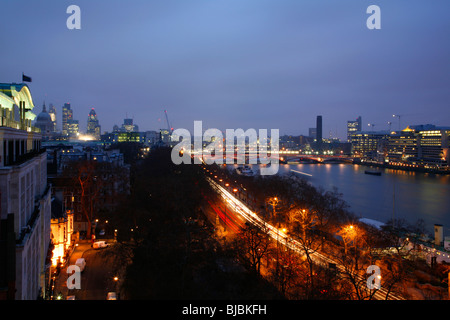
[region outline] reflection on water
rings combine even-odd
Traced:
[[[393,217],[397,219],[404,219],[411,223],[415,223],[419,219],[424,219],[427,231],[431,232],[434,224],[442,224],[444,228],[444,236],[450,236],[450,175],[440,175],[380,168],[374,169],[382,172],[381,177],[363,173],[370,168],[364,166],[345,164],[280,164],[279,174],[294,173],[305,179],[315,186],[330,191],[334,186],[350,206],[350,210],[358,216],[385,222]]]

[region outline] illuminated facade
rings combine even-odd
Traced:
[[[383,131],[375,132],[368,132],[360,131],[354,133],[350,135],[353,156],[367,159],[372,160],[379,160],[385,153],[386,142],[389,138],[390,134],[391,133]]]
[[[45,278],[50,239],[51,197],[50,187],[47,183],[47,155],[45,150],[41,148],[41,135],[38,129],[30,125],[36,116],[32,111],[34,107],[29,88],[24,84],[11,84],[0,84],[0,109],[1,113],[0,138],[0,190],[1,194],[0,217],[0,240],[0,254],[8,253],[0,258],[0,299],[33,300],[39,297],[40,292],[45,292],[46,283]],[[3,234],[4,230],[3,225],[6,225],[7,234]]]
[[[49,110],[48,112],[51,118],[53,125],[53,132],[57,132],[57,116],[56,109],[53,104],[50,104],[49,106]]]
[[[347,124],[347,138],[348,142],[351,142],[351,135],[362,130],[362,121],[360,116],[355,120],[357,121],[348,121]]]
[[[87,134],[93,137],[94,140],[100,140],[101,131],[101,127],[95,111],[93,107],[88,115],[87,126]]]
[[[63,107],[62,108],[62,134],[63,136],[67,136],[69,135],[68,131],[69,125],[69,121],[72,120],[73,120],[73,111],[71,108],[70,103],[65,103]]]
[[[52,265],[55,266],[59,263],[64,263],[67,253],[69,249],[73,243],[73,229],[74,227],[73,210],[64,210],[59,202],[55,198],[52,202],[52,207],[56,207],[56,210],[52,210],[51,229],[51,240],[54,247],[52,254]]]
[[[432,125],[408,127],[399,133],[394,133],[389,137],[388,150],[386,162],[394,164],[425,167],[435,168],[450,167],[450,161],[449,147],[450,141],[450,127],[436,127]]]
[[[78,138],[79,132],[79,121],[77,120],[73,120],[73,119],[68,121],[67,131],[68,137],[74,139]]]

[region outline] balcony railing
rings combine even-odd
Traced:
[[[30,132],[41,133],[40,129],[31,125],[31,120],[27,119],[22,122],[14,120],[4,116],[0,116],[0,126],[2,127],[6,127],[25,131]]]

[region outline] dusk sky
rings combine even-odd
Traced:
[[[450,1],[347,0],[218,0],[42,1],[2,0],[0,15],[0,37],[1,49],[0,82],[21,82],[22,71],[34,80],[29,84],[38,115],[44,101],[57,107],[59,128],[61,124],[61,106],[70,101],[81,130],[85,130],[89,109],[95,108],[103,131],[111,131],[114,124],[121,125],[126,117],[133,118],[141,131],[167,128],[164,113],[166,108],[173,127],[192,130],[194,120],[202,120],[204,128],[280,129],[280,134],[307,135],[309,127],[315,127],[316,115],[323,115],[323,137],[346,138],[346,122],[361,116],[364,129],[369,122],[375,124],[375,130],[386,130],[388,120],[393,122],[392,129],[398,129],[398,121],[391,114],[401,114],[402,128],[409,124],[433,124],[450,127]],[[81,8],[81,30],[68,30],[66,8],[73,3]],[[381,8],[381,30],[368,30],[366,8],[373,3]]]

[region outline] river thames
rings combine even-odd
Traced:
[[[433,224],[443,224],[444,236],[450,236],[450,175],[441,175],[380,168],[371,168],[367,166],[348,164],[280,164],[279,174],[293,173],[307,180],[313,185],[331,191],[335,186],[349,206],[349,210],[353,212],[357,217],[373,219],[384,223],[393,218],[398,219],[404,219],[411,224],[415,224],[419,219],[423,219],[427,233],[433,236]],[[366,170],[378,170],[382,172],[381,176],[365,174]]]

